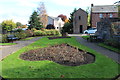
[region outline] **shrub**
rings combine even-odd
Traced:
[[[51,35],[56,36],[60,36],[61,35],[59,31],[55,30],[48,30],[44,29],[44,31],[39,30],[35,31],[34,32],[34,36],[50,36]]]
[[[43,31],[38,30],[34,31],[34,36],[42,36],[42,32]]]
[[[120,42],[116,41],[117,40],[109,39],[111,40],[106,40],[105,39],[104,44],[118,48],[119,48],[120,44]]]
[[[20,39],[28,37],[26,36],[28,35],[24,32],[20,32],[20,34],[18,31],[17,33],[13,34]]]
[[[0,35],[0,43],[4,43],[8,42],[7,38],[7,34],[3,34],[5,35]]]
[[[32,37],[34,33],[33,32],[32,30],[26,30],[25,33],[26,33],[26,37]]]
[[[33,31],[34,31],[38,30],[35,28],[30,29]]]

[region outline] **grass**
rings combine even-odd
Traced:
[[[87,38],[91,37],[89,36],[82,36],[82,38],[87,40]]]
[[[110,46],[107,45],[103,43],[99,43],[98,45],[100,46],[108,49],[115,52],[120,53],[120,49]]]
[[[27,37],[29,38],[22,39],[20,40],[24,41],[33,39],[35,37]]]
[[[8,56],[3,60],[1,62],[0,60],[0,64],[2,64],[2,72],[2,77],[7,78],[60,78],[61,75],[64,75],[64,78],[102,78],[102,79],[103,80],[103,78],[108,78],[112,78],[120,74],[120,72],[118,72],[118,68],[120,68],[120,65],[116,63],[116,62],[109,58],[87,47],[78,43],[74,37],[70,38],[59,39],[49,40],[48,38],[44,37],[29,45]],[[94,63],[78,66],[73,66],[75,67],[70,66],[66,66],[58,64],[54,62],[46,60],[40,61],[26,61],[19,58],[19,55],[25,52],[33,49],[42,48],[53,45],[57,44],[61,44],[62,43],[68,43],[68,44],[79,48],[92,53],[95,55],[96,59]]]
[[[0,43],[0,45],[15,45],[17,43]]]

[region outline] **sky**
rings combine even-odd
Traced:
[[[46,6],[47,14],[50,16],[56,17],[61,14],[63,14],[67,16],[68,17],[69,17],[71,12],[73,12],[74,8],[78,9],[81,8],[85,10],[88,9],[86,8],[91,6],[91,4],[98,5],[114,5],[112,4],[116,2],[120,0],[0,0],[0,23],[4,20],[8,20],[12,19],[15,22],[21,22],[23,24],[28,24],[29,18],[33,11],[38,9],[36,8],[39,7],[40,2],[44,2],[45,8]]]

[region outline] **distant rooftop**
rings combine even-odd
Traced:
[[[92,8],[92,12],[95,13],[99,12],[100,13],[113,12],[118,12],[118,7],[115,5],[99,5],[97,6],[93,6]]]

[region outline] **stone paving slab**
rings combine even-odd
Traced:
[[[7,46],[5,47],[4,45],[4,47],[0,49],[0,61],[4,58],[12,53],[13,53],[22,48],[23,47],[27,46],[28,45],[41,38],[43,37],[37,37],[30,40],[24,41],[15,41],[12,43],[18,43],[15,45]]]

